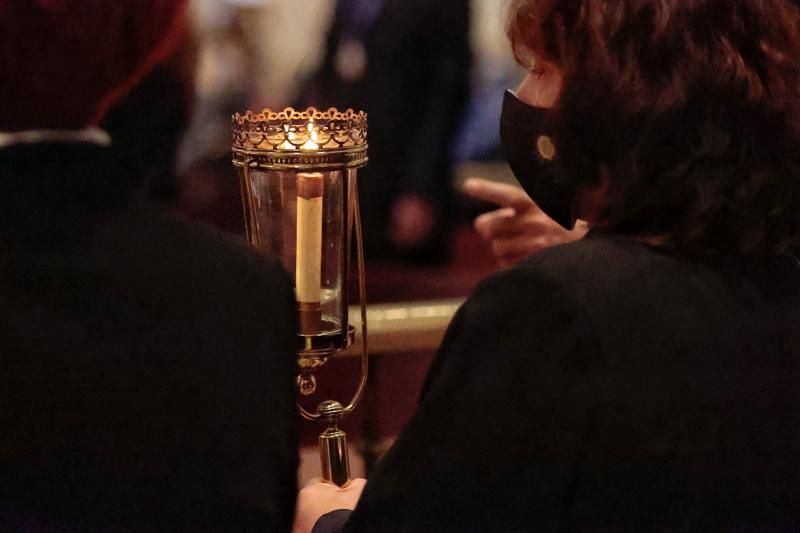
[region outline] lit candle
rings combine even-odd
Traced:
[[[323,205],[323,173],[298,173],[297,181],[296,291],[296,296],[299,304],[301,332],[305,334],[319,333],[321,326],[321,268]]]

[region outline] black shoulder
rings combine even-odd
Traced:
[[[590,234],[581,240],[549,248],[529,258],[517,267],[525,276],[547,280],[551,283],[559,286],[581,305],[591,307],[594,313],[602,313],[615,306],[621,297],[634,305],[639,305],[647,292],[660,292],[697,276],[708,276],[707,269],[702,265],[679,259],[657,251],[640,240],[620,235]]]
[[[167,278],[173,278],[176,284],[189,283],[194,284],[198,290],[216,292],[228,291],[231,298],[250,298],[256,295],[268,295],[272,299],[283,302],[292,300],[291,283],[288,275],[276,259],[252,248],[239,236],[224,232],[207,224],[190,220],[183,216],[166,210],[146,208],[140,222],[142,226],[141,231],[126,235],[132,248],[145,255],[148,262]]]
[[[447,330],[444,339],[428,373],[423,391],[423,398],[455,357],[461,366],[474,358],[477,362],[488,353],[503,353],[508,360],[524,360],[531,357],[532,345],[545,352],[548,344],[570,335],[575,342],[594,343],[594,329],[582,294],[569,271],[581,262],[575,258],[584,252],[568,249],[542,258],[535,257],[514,267],[497,273],[481,282],[457,313]],[[563,352],[563,346],[558,346],[552,352]]]
[[[570,283],[603,273],[619,271],[644,262],[650,262],[667,259],[641,242],[627,237],[596,234],[591,234],[577,241],[548,248],[529,258],[520,265],[520,269],[539,272],[543,276]]]
[[[594,279],[607,276],[611,273],[624,271],[639,263],[653,261],[656,254],[648,250],[639,243],[622,238],[588,236],[581,240],[545,249],[513,267],[495,274],[481,283],[476,289],[470,300],[481,301],[485,299],[502,300],[508,302],[523,301],[533,296],[539,298],[554,297],[562,301],[567,300],[580,299],[577,295]],[[508,305],[500,306],[507,309]]]
[[[621,293],[631,300],[629,307],[639,309],[643,297],[635,290],[644,272],[655,272],[661,275],[670,269],[653,267],[654,262],[675,262],[651,250],[638,241],[616,236],[590,236],[578,241],[546,249],[511,268],[497,273],[481,282],[455,316],[446,333],[440,349],[428,375],[425,390],[429,387],[452,352],[469,353],[485,339],[502,339],[502,349],[508,352],[520,351],[524,354],[529,348],[515,345],[515,339],[536,336],[539,343],[547,335],[572,333],[580,338],[598,340],[599,324],[614,314],[611,310],[619,303]]]
[[[98,264],[97,275],[102,277],[110,299],[123,300],[113,305],[122,306],[145,328],[164,323],[165,335],[179,336],[170,324],[191,325],[198,337],[233,350],[233,345],[247,342],[276,344],[276,351],[292,348],[297,320],[292,285],[288,275],[276,260],[249,247],[242,239],[207,225],[189,220],[175,213],[155,207],[144,205],[111,222],[98,236],[93,249],[92,264]],[[239,350],[255,348],[239,346]]]

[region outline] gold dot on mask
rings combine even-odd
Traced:
[[[536,145],[537,149],[541,158],[548,161],[553,159],[556,154],[556,150],[554,145],[550,137],[546,135],[542,135],[537,138]]]

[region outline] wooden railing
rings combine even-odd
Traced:
[[[441,342],[447,327],[455,313],[465,299],[451,299],[367,305],[368,347],[370,354],[377,354],[429,350],[436,350]],[[343,355],[352,357],[361,353],[361,311],[359,306],[351,306],[349,310],[349,322],[357,328],[356,343]]]

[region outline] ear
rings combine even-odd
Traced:
[[[533,69],[529,71],[519,86],[516,91],[517,96],[523,101],[529,105],[542,108],[550,108],[554,106],[561,92],[563,81],[563,77],[561,71],[556,66],[542,61],[538,61]]]

